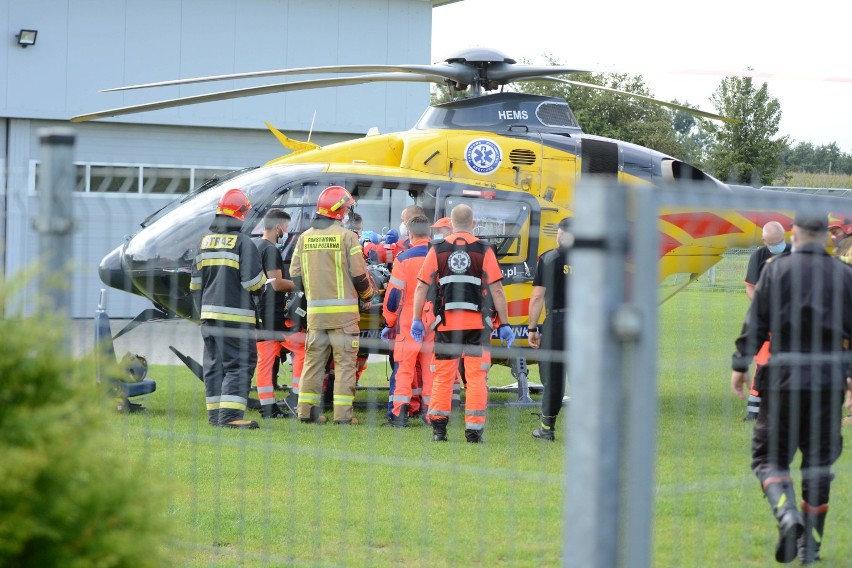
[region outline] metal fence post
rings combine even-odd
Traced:
[[[623,186],[598,182],[583,182],[575,190],[574,247],[571,254],[572,276],[569,288],[568,353],[570,364],[571,405],[568,414],[568,435],[566,452],[563,567],[592,566],[596,568],[615,567],[618,560],[619,505],[623,354],[623,346],[613,330],[612,319],[624,300],[627,223],[627,193]]]
[[[619,567],[644,568],[651,566],[652,537],[658,406],[657,358],[658,354],[658,307],[659,241],[657,191],[647,187],[630,187],[629,191],[629,204],[634,228],[631,241],[633,271],[632,284],[628,289],[628,302],[621,312],[620,335],[627,348],[625,362],[623,380],[629,384],[630,396],[624,398],[623,421],[621,512],[623,523],[620,528],[619,545]]]
[[[73,130],[64,128],[39,130],[41,161],[39,172],[38,191],[39,213],[34,225],[38,233],[39,271],[39,287],[41,294],[48,302],[47,309],[64,317],[70,317],[71,289],[70,282],[71,272],[72,244],[68,236],[73,231],[72,201],[75,179],[73,156],[75,137]]]

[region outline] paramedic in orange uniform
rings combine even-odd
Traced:
[[[424,306],[430,287],[436,287],[436,301],[433,309],[437,324],[435,337],[432,397],[428,413],[433,427],[433,441],[447,441],[447,426],[451,412],[452,389],[460,358],[464,361],[467,389],[465,408],[465,438],[468,443],[480,443],[486,419],[488,393],[486,381],[490,366],[491,308],[495,309],[501,322],[508,322],[506,297],[502,285],[502,274],[493,250],[473,235],[475,223],[472,209],[465,204],[455,206],[450,215],[454,231],[429,251],[418,276],[419,283],[415,291],[413,321],[411,327],[411,337],[422,342],[425,332],[423,318]],[[510,347],[515,336],[508,324],[504,323],[498,327],[498,338]]]
[[[387,327],[382,331],[382,338],[387,341],[394,337],[395,341],[393,358],[396,364],[395,387],[391,400],[393,404],[392,415],[389,420],[390,425],[396,427],[406,427],[412,403],[412,396],[421,388],[417,379],[416,367],[419,361],[422,377],[422,389],[421,394],[424,406],[430,400],[432,381],[431,373],[433,333],[429,329],[424,335],[425,342],[418,342],[412,338],[410,332],[413,316],[414,296],[418,283],[417,277],[429,250],[430,230],[430,223],[427,217],[419,215],[410,219],[407,225],[410,238],[410,248],[401,253],[394,264],[385,297],[383,313]]]

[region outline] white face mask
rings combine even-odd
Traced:
[[[432,238],[433,242],[438,242],[443,241],[445,237],[442,233],[436,233],[432,235]]]
[[[400,240],[404,240],[408,238],[409,236],[408,230],[405,224],[404,223],[400,223],[398,230]]]
[[[781,242],[774,245],[767,245],[768,250],[774,255],[782,253],[786,248],[786,241]]]

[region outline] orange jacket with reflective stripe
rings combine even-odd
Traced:
[[[423,239],[413,242],[411,248],[401,253],[394,264],[385,295],[383,311],[383,315],[388,326],[395,327],[397,333],[408,334],[413,320],[414,293],[418,283],[418,275],[427,255],[429,240]],[[431,321],[426,322],[428,312],[431,316],[431,304],[427,303],[423,311],[424,324],[428,327]]]

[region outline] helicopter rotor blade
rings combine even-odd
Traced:
[[[563,74],[579,73],[584,72],[597,72],[593,69],[582,69],[573,67],[551,66],[544,67],[540,66],[516,65],[502,63],[489,65],[487,72],[488,79],[502,83],[508,83],[523,80],[530,80],[535,78]]]
[[[357,65],[327,66],[296,68],[230,74],[181,79],[119,87],[101,90],[101,92],[112,92],[156,87],[182,85],[216,81],[289,75],[321,73],[357,73],[380,72],[394,72],[427,75],[437,75],[464,85],[469,84],[476,79],[477,74],[476,70],[459,63],[439,63],[431,65]]]
[[[377,73],[377,74],[335,78],[320,79],[245,88],[200,95],[184,97],[105,110],[73,117],[71,122],[83,122],[103,118],[196,104],[267,94],[310,89],[343,86],[377,82],[429,82],[441,84],[445,81],[444,77],[436,75],[405,73]]]
[[[609,87],[555,77],[543,76],[542,77],[532,78],[528,80],[543,80],[570,84],[628,96],[670,108],[678,110],[701,117],[728,123],[739,123],[738,119],[728,117],[696,109],[683,105],[625,91]]]
[[[810,72],[760,70],[748,69],[744,70],[724,69],[671,68],[650,68],[642,71],[643,75],[652,74],[686,76],[690,75],[705,76],[732,77],[749,78],[761,80],[780,80],[837,83],[852,83],[852,76],[827,75]]]

